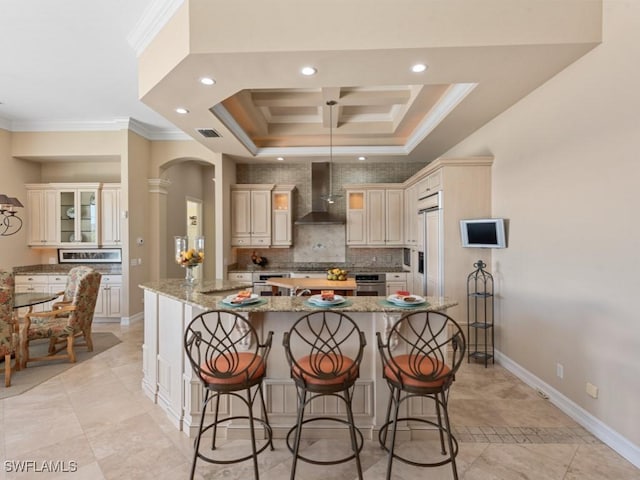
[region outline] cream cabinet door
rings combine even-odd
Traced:
[[[295,186],[292,185],[287,187],[280,186],[275,189],[272,194],[272,246],[292,246],[292,193]]]
[[[119,318],[122,314],[122,308],[121,295],[122,291],[121,286],[121,275],[103,275],[101,279],[101,283],[95,308],[94,317],[101,318]]]
[[[367,235],[366,228],[366,219],[365,215],[366,209],[366,200],[365,191],[347,191],[346,234],[346,241],[347,245],[356,246],[361,246],[366,244],[366,239]]]
[[[367,244],[371,246],[386,245],[386,191],[382,190],[368,190],[366,197],[366,217],[367,239]]]
[[[267,247],[271,245],[271,188],[254,190],[250,189],[245,190],[239,189],[231,191],[231,226],[232,230],[231,243],[234,246],[246,247],[253,246],[262,246]]]
[[[36,190],[29,190],[27,196],[28,218],[28,244],[31,246],[55,246],[59,242],[57,234],[58,229],[57,222],[58,217],[57,198],[57,194],[56,190],[50,189],[40,189]]]
[[[404,243],[404,210],[403,206],[404,202],[404,195],[402,190],[385,190],[385,244],[388,246],[402,246]]]
[[[121,246],[121,226],[120,221],[121,199],[120,201],[121,192],[120,188],[104,188],[101,192],[100,198],[101,226],[101,245],[110,246]]]
[[[271,191],[254,191],[251,191],[251,210],[250,214],[251,222],[251,240],[253,245],[261,245],[268,246],[271,242]]]

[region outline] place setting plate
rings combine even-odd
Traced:
[[[318,295],[313,295],[308,298],[307,302],[314,306],[321,306],[325,307],[336,306],[344,304],[346,300],[343,296],[339,295],[334,295],[334,300],[323,300],[321,294],[316,294]]]
[[[418,295],[404,295],[392,294],[387,297],[386,301],[394,305],[404,307],[410,307],[421,306],[425,304],[427,300],[423,297]]]
[[[235,295],[230,295],[221,300],[221,303],[225,305],[235,307],[247,305],[251,305],[261,301],[263,298],[257,294],[253,293],[249,297],[240,299]]]

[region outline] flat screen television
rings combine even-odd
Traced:
[[[500,218],[491,218],[487,219],[476,219],[460,220],[462,247],[491,248],[506,248],[506,241],[504,219]]]

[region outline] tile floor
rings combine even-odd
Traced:
[[[141,360],[142,324],[127,327],[97,324],[95,331],[111,331],[123,339],[122,343],[19,396],[0,401],[0,480],[17,478],[98,480],[105,479],[159,480],[188,478],[193,443],[166,421],[164,413],[144,396],[141,390]],[[571,480],[613,479],[617,480],[640,479],[640,471],[594,437],[500,366],[485,367],[464,364],[451,391],[450,411],[460,444],[457,466],[462,480],[494,479]],[[276,442],[276,450],[260,455],[260,471],[262,480],[289,478],[290,454],[281,440]],[[328,467],[299,463],[297,478],[307,480],[328,478],[349,480],[356,479],[355,464],[349,463]],[[200,462],[196,474],[197,479],[243,480],[252,478],[251,462],[222,467]],[[384,479],[387,459],[375,442],[366,442],[362,455],[364,478],[371,480]],[[395,462],[393,479],[452,479],[450,466],[422,469]],[[344,448],[339,441],[305,442],[305,447],[329,454]],[[425,441],[402,444],[406,452],[421,452],[433,442]],[[32,461],[30,473],[14,473],[18,461]],[[72,469],[75,464],[78,470],[74,473],[46,473],[47,467]],[[245,441],[229,441],[221,448],[223,452],[241,446]]]

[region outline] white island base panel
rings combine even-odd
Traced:
[[[183,337],[186,327],[192,318],[212,307],[208,305],[199,305],[145,288],[145,321],[143,355],[143,374],[142,387],[146,395],[164,411],[173,425],[188,436],[197,434],[204,391],[200,382],[194,375],[183,349]],[[284,438],[296,421],[297,397],[282,344],[283,335],[305,311],[268,311],[260,307],[259,311],[240,311],[242,315],[248,317],[261,338],[265,338],[269,330],[274,332],[271,351],[268,359],[267,376],[263,385],[268,416],[275,438]],[[376,331],[384,332],[390,323],[403,313],[397,309],[393,312],[373,311],[345,311],[365,334],[367,343],[360,371],[360,378],[356,384],[352,404],[355,421],[366,439],[374,438],[384,421],[389,393],[388,387],[381,374],[381,365],[377,348]],[[327,396],[319,399],[311,404],[308,416],[336,416],[345,419],[343,403],[334,397]],[[335,438],[336,430],[344,430],[346,426],[336,422],[313,422],[305,426],[305,434],[310,438]],[[407,403],[410,416],[421,416],[434,420],[433,402],[429,400],[415,399]],[[222,396],[220,404],[220,416],[245,415],[245,404],[228,396]],[[246,422],[231,422],[226,429],[227,438],[250,438]],[[416,437],[425,428],[424,424],[403,426],[402,438]],[[444,299],[431,299],[429,310],[443,310],[455,304]],[[205,421],[212,420],[214,411],[207,411]],[[357,307],[358,297],[353,297],[353,304]],[[261,405],[256,402],[256,416]]]

